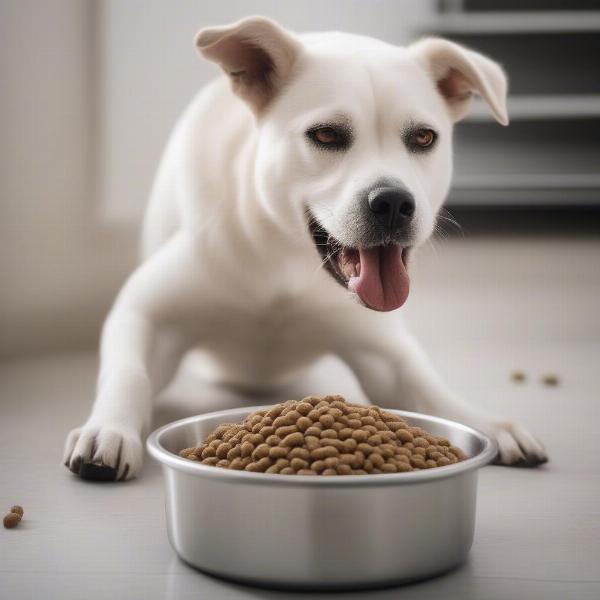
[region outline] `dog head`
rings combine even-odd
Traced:
[[[257,119],[256,163],[253,173],[260,201],[274,220],[289,231],[288,235],[304,241],[309,233],[321,259],[333,277],[371,309],[386,311],[402,306],[408,295],[407,261],[411,250],[431,236],[439,208],[447,195],[452,173],[452,126],[467,114],[473,93],[484,98],[496,120],[506,126],[506,79],[499,65],[482,55],[442,39],[424,39],[404,49],[366,37],[336,33],[296,36],[269,20],[253,16],[230,26],[203,30],[197,36],[197,45],[204,56],[220,64],[231,80],[232,90],[246,102]]]

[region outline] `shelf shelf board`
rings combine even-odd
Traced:
[[[441,34],[474,34],[478,35],[493,34],[550,33],[567,33],[592,32],[600,30],[600,11],[566,11],[524,12],[488,12],[476,14],[458,13],[444,13],[431,22],[431,30]]]
[[[523,174],[504,174],[500,175],[490,174],[457,176],[452,186],[453,190],[553,190],[559,189],[564,190],[600,190],[600,173],[570,174],[545,174],[525,173]]]
[[[511,120],[539,120],[600,118],[600,95],[590,94],[586,95],[519,95],[508,98],[508,113]],[[470,122],[492,122],[493,120],[488,108],[480,98],[475,98],[471,112],[466,120]]]

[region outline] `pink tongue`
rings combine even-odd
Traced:
[[[373,309],[381,311],[390,311],[396,309],[404,304],[409,294],[409,278],[402,257],[402,248],[394,245],[359,249],[360,261],[360,276],[351,278],[349,286],[351,290],[355,292],[366,305]]]

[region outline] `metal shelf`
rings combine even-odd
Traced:
[[[570,118],[577,119],[600,118],[600,95],[591,94],[587,95],[521,95],[508,98],[508,113],[511,120],[546,120]],[[472,122],[492,122],[493,118],[484,102],[476,97],[471,112],[466,120]]]
[[[506,34],[510,35],[528,33],[571,33],[600,31],[600,11],[555,11],[551,12],[512,12],[458,13],[444,13],[434,20],[431,25],[432,30],[440,34]]]
[[[596,174],[592,173],[572,174],[529,173],[525,174],[513,174],[499,175],[489,174],[457,176],[454,181],[453,189],[466,189],[493,190],[497,189],[516,190],[539,190],[556,189],[569,190],[584,189],[600,190],[600,173]]]

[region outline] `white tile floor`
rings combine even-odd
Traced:
[[[427,249],[418,257],[409,307],[415,330],[450,383],[472,400],[526,422],[546,443],[552,460],[539,470],[487,467],[481,474],[476,536],[469,562],[455,572],[428,582],[368,594],[371,598],[552,599],[598,599],[600,595],[600,461],[597,441],[600,412],[600,241],[538,238],[453,239]],[[95,353],[91,352],[18,361],[0,366],[0,510],[18,502],[25,507],[25,519],[16,530],[0,530],[0,597],[15,600],[23,598],[97,598],[240,599],[304,597],[224,583],[194,571],[175,557],[166,539],[160,470],[148,460],[141,479],[123,485],[87,483],[70,475],[59,463],[65,433],[84,419],[90,407],[96,366]],[[158,412],[157,423],[198,411],[191,403],[192,392],[203,397],[202,409],[239,402],[238,398],[203,388],[194,391],[185,379],[176,385]],[[325,360],[295,393],[331,390],[330,382],[343,380],[343,366]],[[553,389],[538,382],[546,372],[558,374],[562,383]],[[349,377],[339,391],[354,399],[361,394]],[[508,379],[513,368],[527,372],[528,382],[518,385]],[[364,591],[346,597],[365,598]]]

